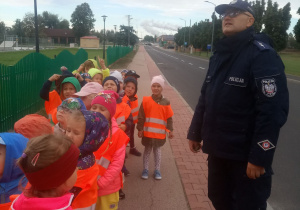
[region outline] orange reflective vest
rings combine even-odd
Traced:
[[[45,105],[44,103],[45,109],[47,114],[49,115],[51,111],[59,106],[62,102],[62,101],[59,94],[58,94],[56,90],[54,90],[49,93],[49,101],[45,101]]]
[[[13,202],[7,202],[9,203],[0,204],[0,210],[9,210],[12,203]]]
[[[0,204],[0,210],[10,210],[11,209],[10,205],[11,206],[13,201],[20,195],[17,194],[13,194],[15,195],[12,195],[9,197],[11,201],[11,202],[6,203],[2,204]]]
[[[129,141],[128,137],[124,131],[118,128],[116,132],[114,132],[110,140],[110,132],[107,138],[101,146],[94,154],[96,158],[96,164],[98,165],[99,169],[99,174],[98,178],[99,178],[104,175],[111,162],[113,156],[115,152],[125,145],[123,144],[127,145]],[[123,187],[123,182],[122,172],[120,172],[121,186],[119,187]]]
[[[143,131],[144,131],[144,136],[150,138],[161,139],[165,139],[166,137],[167,127],[166,129],[167,123],[167,119],[173,116],[173,112],[170,105],[161,105],[157,103],[153,100],[151,96],[147,97],[144,97],[142,103],[145,115],[145,119]]]
[[[122,102],[116,105],[116,112],[114,116],[114,118],[115,118],[118,125],[123,124],[125,124],[126,118],[127,120],[131,112],[131,110],[128,104],[127,104],[123,102]]]
[[[128,97],[125,95],[122,100],[123,102],[127,103],[129,101],[130,103],[131,113],[133,117],[133,121],[135,125],[136,124],[138,120],[138,113],[139,109],[138,105],[139,106],[138,102],[138,97],[137,95],[133,96],[137,98],[135,101],[130,101]]]
[[[95,209],[96,204],[97,200],[97,176],[99,172],[99,169],[96,163],[93,166],[87,169],[77,171],[77,178],[76,182],[74,186],[79,187],[82,189],[81,191],[72,203],[72,208],[75,209],[85,209],[89,210],[91,209]]]

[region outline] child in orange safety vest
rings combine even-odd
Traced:
[[[139,111],[137,127],[139,137],[142,138],[142,143],[145,147],[143,158],[144,169],[142,173],[142,179],[148,179],[149,166],[149,162],[150,154],[153,148],[155,164],[154,178],[157,180],[161,179],[160,167],[161,161],[161,146],[165,145],[166,139],[166,134],[169,133],[169,139],[173,139],[173,119],[172,121],[173,112],[169,100],[163,97],[162,93],[164,86],[164,78],[161,75],[153,77],[151,84],[152,96],[144,97],[141,105]]]
[[[111,90],[104,90],[97,95],[94,99],[91,104],[91,111],[102,113],[110,123],[110,129],[108,137],[98,151],[94,153],[96,157],[96,161],[99,167],[98,190],[98,198],[97,205],[96,209],[106,210],[111,209],[118,209],[119,195],[119,190],[123,187],[123,183],[121,169],[122,169],[125,157],[125,152],[126,146],[129,140],[128,136],[119,128],[117,123],[114,117],[116,110],[116,99],[118,98],[118,94]]]
[[[109,128],[107,119],[103,115],[99,113],[86,110],[73,110],[67,117],[67,127],[66,134],[74,143],[79,149],[80,153],[77,166],[79,170],[77,172],[77,180],[73,187],[71,191],[76,196],[72,204],[72,209],[78,209],[93,210],[96,208],[97,196],[97,177],[99,173],[99,169],[96,163],[94,154],[93,153],[99,149],[104,142],[108,135]]]
[[[126,103],[130,106],[133,119],[133,124],[130,129],[130,149],[129,153],[134,155],[137,156],[141,156],[141,154],[136,148],[134,142],[134,136],[135,124],[137,123],[138,115],[138,109],[139,111],[138,103],[137,88],[138,83],[137,82],[136,78],[129,76],[124,81],[124,92],[125,94],[123,98],[122,97],[122,101]]]

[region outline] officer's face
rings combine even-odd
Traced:
[[[228,10],[230,11],[226,11],[226,13],[222,15],[223,17],[222,26],[223,34],[226,36],[231,36],[236,34],[247,29],[248,28],[253,25],[254,21],[254,17],[248,12],[246,12],[235,10]]]

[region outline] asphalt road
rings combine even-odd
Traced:
[[[279,210],[296,210],[300,209],[300,169],[299,165],[300,159],[300,131],[299,127],[300,123],[300,98],[298,94],[300,93],[300,78],[298,77],[288,76],[288,85],[290,96],[290,108],[288,120],[287,122],[281,130],[280,136],[273,162],[273,168],[274,172],[272,190],[272,194],[268,201],[269,205],[268,209]],[[200,90],[206,74],[208,66],[208,60],[190,56],[174,52],[174,50],[164,50],[155,46],[145,46],[145,48],[149,54],[170,84],[177,90],[190,106],[194,110],[197,104],[200,93]]]

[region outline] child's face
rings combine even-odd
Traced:
[[[6,146],[1,144],[0,145],[0,179],[3,175],[5,165],[6,151]]]
[[[62,88],[63,94],[63,95],[65,98],[66,99],[70,97],[75,93],[76,93],[76,90],[73,84],[69,83],[64,83]]]
[[[152,84],[151,88],[153,95],[157,96],[161,96],[162,90],[163,90],[160,84],[156,83]]]
[[[104,87],[103,85],[104,90],[111,90],[115,92],[117,92],[117,87],[116,83],[112,80],[107,80],[104,85]]]
[[[96,93],[92,93],[92,94],[85,96],[81,97],[81,99],[85,105],[87,110],[90,110],[91,108],[91,103],[93,99],[94,99],[97,94]]]
[[[127,82],[129,83],[126,83],[125,88],[124,90],[126,95],[130,97],[131,96],[133,96],[136,90],[135,85],[135,84],[131,82]]]
[[[102,74],[98,74],[94,75],[94,77],[92,78],[92,82],[96,82],[100,84],[101,86],[102,84],[102,78],[103,78]]]
[[[122,74],[121,72],[123,79],[125,78],[125,74],[126,74],[124,71]]]
[[[110,120],[110,114],[107,108],[102,105],[98,104],[93,104],[91,108],[91,111],[97,112],[102,114],[107,120]]]
[[[81,146],[83,142],[85,135],[86,126],[86,122],[84,121],[77,121],[72,118],[72,116],[69,116],[67,120],[67,125],[66,134],[73,142],[77,147]]]

